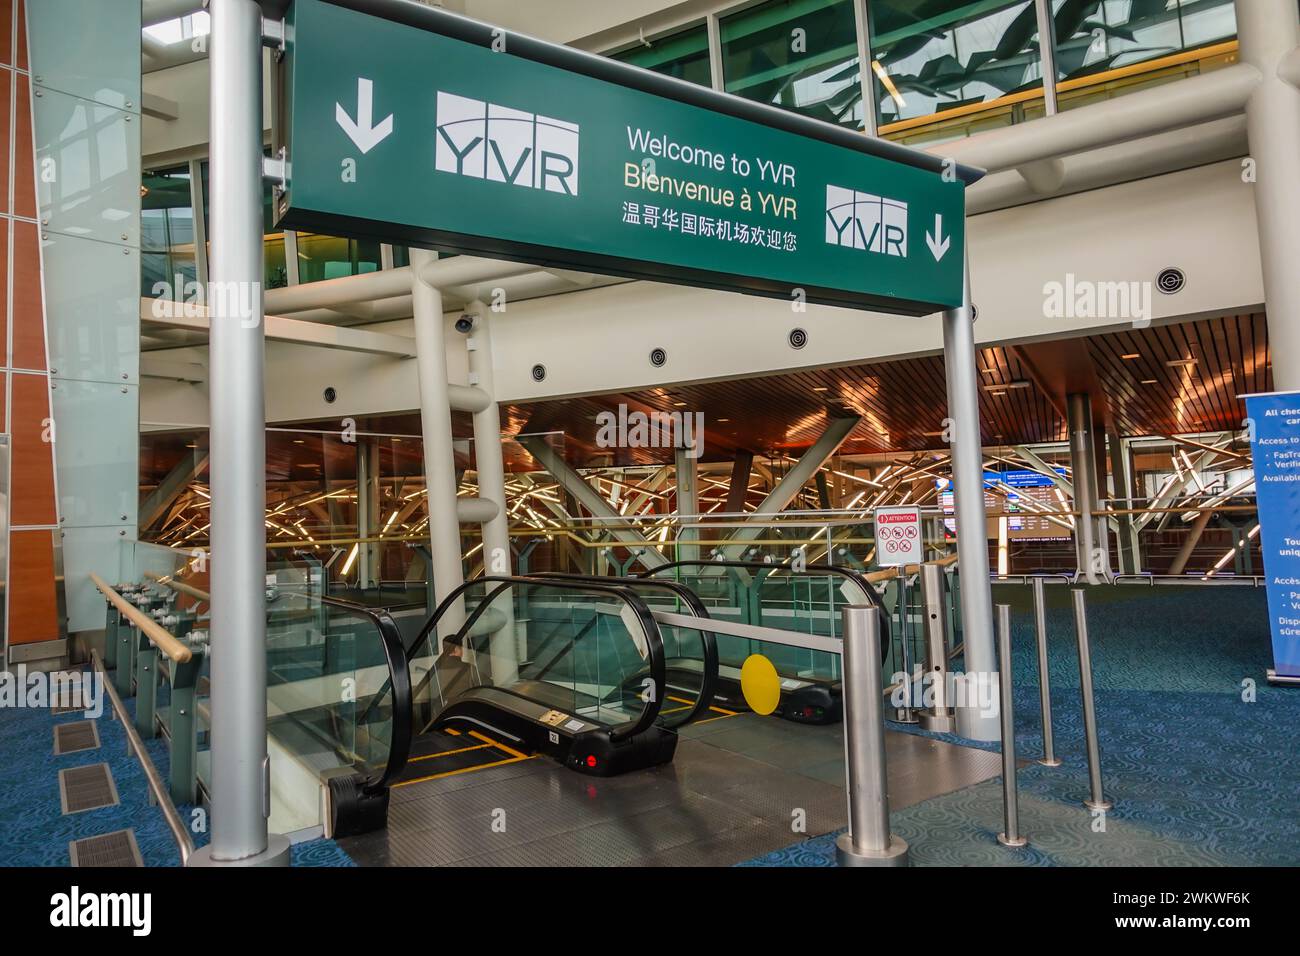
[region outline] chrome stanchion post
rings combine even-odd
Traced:
[[[884,704],[880,662],[880,623],[875,607],[855,605],[842,608],[844,737],[848,791],[849,830],[836,840],[836,858],[839,866],[906,866],[908,861],[908,844],[890,832],[884,730]]]
[[[925,617],[924,625],[927,642],[927,657],[925,675],[930,688],[931,702],[920,714],[920,725],[928,731],[951,733],[955,728],[955,718],[949,702],[947,659],[948,653],[947,620],[944,602],[943,569],[936,564],[924,564],[921,568],[922,603]]]
[[[901,653],[900,668],[904,674],[902,706],[896,709],[895,718],[896,722],[913,724],[918,722],[914,708],[914,685],[910,625],[910,598],[905,565],[898,565],[897,570],[897,608],[899,625],[898,629]]]
[[[998,625],[1001,731],[1004,802],[1004,830],[997,835],[998,842],[1005,846],[1018,848],[1028,845],[1028,839],[1020,833],[1018,818],[1018,794],[1017,789],[1010,631],[1010,607],[1004,604],[997,606]]]
[[[1101,774],[1099,745],[1097,732],[1089,638],[1087,628],[1086,596],[1083,589],[1072,590],[1080,673],[1080,688],[1090,785],[1090,798],[1083,803],[1091,810],[1109,810],[1114,804],[1104,798]]]
[[[1052,711],[1045,608],[1044,579],[1036,576],[1032,581],[1040,691],[1040,701],[1043,741],[1043,756],[1038,762],[1045,766],[1056,767],[1061,765],[1061,761],[1055,757],[1052,721]]]

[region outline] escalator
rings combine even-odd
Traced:
[[[846,605],[873,605],[881,621],[882,666],[888,657],[891,642],[889,614],[874,587],[861,574],[844,567],[813,563],[798,567],[773,563],[700,559],[675,561],[641,573],[636,580],[671,580],[686,585],[706,607],[710,617],[737,623],[840,638],[840,609]],[[839,655],[790,647],[730,634],[717,634],[718,672],[715,693],[734,707],[744,708],[740,678],[742,663],[752,654],[762,654],[773,663],[781,683],[781,697],[775,714],[797,723],[828,724],[842,720],[842,688]]]
[[[737,687],[729,685],[725,691],[719,688],[717,640],[712,632],[661,623],[659,627],[665,648],[666,704],[660,715],[664,726],[674,727],[692,722],[711,710],[723,708],[725,712],[745,708]],[[637,592],[652,610],[687,614],[705,621],[709,618],[707,607],[694,591],[680,582],[647,578],[618,578],[557,572],[540,572],[534,577],[628,587]]]

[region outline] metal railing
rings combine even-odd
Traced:
[[[116,690],[108,679],[108,675],[97,652],[92,649],[90,654],[92,667],[100,676],[103,685],[109,696],[113,715],[120,721],[126,736],[128,754],[134,754],[140,762],[148,783],[152,801],[159,806],[169,829],[177,845],[182,866],[186,866],[195,848],[193,840],[169,794],[166,786],[132,723]]]

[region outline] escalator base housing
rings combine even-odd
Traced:
[[[837,689],[824,684],[819,684],[805,687],[783,694],[777,713],[782,718],[798,723],[817,725],[837,723],[842,720],[842,693],[836,693]]]
[[[389,791],[387,787],[372,791],[366,790],[367,780],[364,776],[355,775],[335,777],[328,779],[331,813],[331,832],[334,839],[376,831],[386,826],[389,802]]]
[[[567,767],[581,773],[594,776],[608,777],[661,765],[672,761],[678,740],[676,732],[655,726],[631,738],[614,742],[606,731],[593,731],[576,735],[564,761]]]

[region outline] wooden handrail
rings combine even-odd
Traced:
[[[863,575],[868,582],[873,583],[890,580],[899,576],[898,568],[883,568]],[[958,558],[956,552],[934,561],[925,563],[946,567],[956,562]],[[904,573],[909,575],[919,572],[921,565],[915,564],[904,565]]]
[[[172,575],[159,575],[146,571],[145,577],[173,590],[203,601],[210,603],[210,594],[183,582],[173,580]]]
[[[138,608],[128,602],[110,586],[91,571],[89,577],[96,586],[121,614],[138,627],[158,650],[175,663],[188,663],[192,657],[191,650]]]

